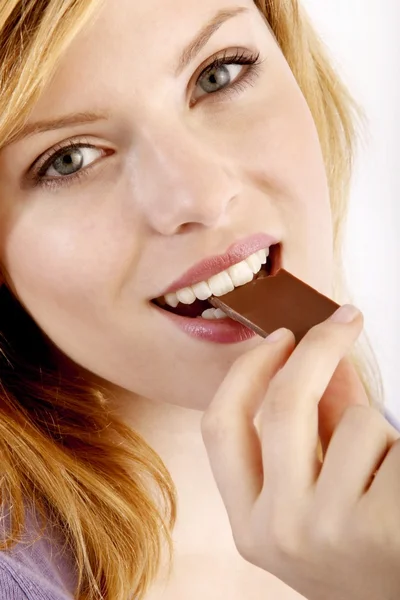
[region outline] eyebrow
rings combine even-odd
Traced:
[[[249,12],[249,9],[244,7],[235,7],[235,8],[219,10],[215,16],[206,24],[201,29],[195,37],[184,49],[182,53],[175,72],[177,78],[182,72],[194,59],[208,42],[212,35],[218,31],[223,24],[232,18],[241,14]]]
[[[36,134],[68,127],[76,125],[86,124],[96,122],[103,120],[107,120],[110,116],[110,112],[80,112],[49,120],[40,121],[25,125],[13,138],[10,143],[15,143],[26,137],[32,136]]]
[[[244,7],[235,7],[235,8],[219,10],[215,16],[206,24],[204,25],[195,37],[184,49],[180,57],[175,73],[177,78],[182,72],[195,58],[207,43],[214,33],[218,31],[223,24],[232,18],[241,14],[249,12],[249,9]],[[109,119],[111,114],[107,111],[101,112],[82,112],[64,116],[50,120],[45,120],[27,124],[12,138],[9,143],[15,143],[23,139],[37,134],[78,125],[83,125]]]

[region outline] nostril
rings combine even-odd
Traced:
[[[194,222],[186,222],[188,223],[184,223],[178,227],[176,233],[177,235],[181,235],[191,233],[196,230],[202,227],[202,225],[198,223]]]

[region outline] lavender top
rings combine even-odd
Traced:
[[[47,525],[41,540],[35,541],[38,531],[37,521],[32,518],[32,513],[27,513],[26,529],[24,533],[24,541],[16,545],[9,550],[0,552],[0,600],[73,600],[73,594],[76,584],[76,580],[74,572],[74,565],[70,555],[60,553],[63,546]],[[6,523],[7,517],[4,512],[2,517]],[[3,524],[0,528],[3,532]]]
[[[32,564],[27,564],[2,552],[0,554],[0,598],[6,600],[69,600],[73,599],[73,595],[66,590],[63,583],[58,578],[58,574],[54,567],[47,563],[40,551],[35,554],[38,561],[37,565]]]

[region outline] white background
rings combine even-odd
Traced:
[[[367,115],[368,127],[359,151],[352,193],[345,250],[345,265],[353,301],[364,313],[366,330],[381,367],[386,396],[386,406],[400,419],[400,284],[400,244],[399,239],[400,217],[400,128],[397,123],[400,118],[400,42],[398,34],[400,23],[400,0],[301,0],[333,56],[334,61],[350,90]]]

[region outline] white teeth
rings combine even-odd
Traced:
[[[212,308],[208,309],[206,309],[201,315],[201,317],[207,320],[213,320],[214,318],[214,313],[216,309]]]
[[[213,295],[217,296],[221,296],[229,292],[234,290],[234,284],[231,278],[227,272],[223,270],[223,272],[216,275],[212,277],[208,280],[208,284]]]
[[[257,274],[260,270],[262,262],[261,263],[261,259],[258,255],[258,254],[254,254],[252,255],[246,259],[246,261],[252,271],[253,274]]]
[[[243,261],[229,268],[228,272],[232,280],[235,287],[240,286],[252,281],[254,274],[247,262]]]
[[[258,255],[261,261],[261,265],[266,264],[267,260],[268,255],[269,257],[269,248],[267,249],[258,251],[256,254]]]
[[[172,307],[175,308],[178,306],[179,302],[178,298],[176,293],[169,293],[171,294],[166,294],[165,297],[164,297],[167,304]]]
[[[192,304],[196,299],[195,293],[191,287],[187,287],[180,290],[176,292],[177,297],[179,301],[180,302],[184,304]]]
[[[261,269],[262,265],[266,264],[269,253],[269,249],[265,249],[256,252],[245,260],[212,277],[207,281],[197,283],[190,287],[183,288],[175,293],[165,294],[165,302],[171,307],[176,308],[179,302],[186,304],[191,304],[195,302],[196,298],[205,301],[213,295],[217,296],[221,296],[230,292],[235,288],[250,282]],[[202,314],[215,315],[215,309],[209,309]],[[206,316],[203,318],[216,318],[213,316]],[[213,311],[211,314],[209,310]]]
[[[211,320],[228,318],[226,314],[220,309],[211,308],[206,310],[202,313],[201,317],[207,320]]]
[[[206,300],[210,297],[212,296],[212,292],[207,282],[201,282],[200,283],[193,285],[192,288],[195,295],[199,300]]]

